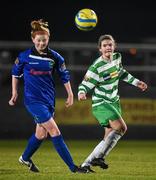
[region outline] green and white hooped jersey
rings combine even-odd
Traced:
[[[139,80],[135,78],[123,68],[121,60],[121,54],[119,53],[113,53],[113,57],[111,61],[107,61],[102,58],[101,56],[97,59],[94,62],[89,68],[82,82],[79,86],[78,89],[78,93],[88,93],[91,89],[95,89],[92,95],[92,106],[94,107],[103,103],[111,103],[115,102],[119,100],[118,90],[118,86],[119,82],[120,79],[133,85],[136,86]]]

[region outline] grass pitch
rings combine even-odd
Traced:
[[[129,141],[121,140],[106,159],[109,165],[109,170],[103,170],[97,167],[92,167],[97,172],[93,174],[75,174],[70,172],[67,167],[56,153],[54,148],[50,140],[46,140],[39,149],[33,157],[34,162],[40,168],[40,173],[35,173],[31,172],[24,166],[18,163],[18,159],[24,149],[26,145],[27,141],[19,141],[11,140],[7,141],[1,140],[0,143],[0,180],[63,180],[124,180],[147,180],[156,179],[156,141]],[[77,165],[81,164],[87,156],[96,145],[99,141],[66,141],[74,160]]]

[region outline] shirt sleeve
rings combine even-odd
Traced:
[[[66,67],[65,62],[63,57],[57,53],[57,60],[58,60],[56,64],[56,69],[61,79],[64,84],[68,82],[69,80],[70,82],[70,76],[69,72]]]
[[[120,79],[132,85],[137,86],[137,85],[140,80],[131,75],[130,73],[123,68],[122,63],[120,63]]]
[[[97,71],[97,68],[95,66],[91,65],[87,71],[82,82],[81,83],[78,88],[78,94],[83,93],[87,93],[91,90],[99,83],[99,78],[100,80],[99,75]]]
[[[16,59],[14,64],[12,68],[12,75],[17,78],[21,78],[23,75],[24,62],[21,55],[19,55]]]

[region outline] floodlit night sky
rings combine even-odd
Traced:
[[[105,34],[112,34],[117,41],[118,42],[135,42],[140,43],[145,41],[145,39],[152,38],[156,38],[156,1],[149,1],[145,3],[136,2],[128,1],[112,1],[106,2],[103,0],[59,0],[49,0],[39,1],[33,0],[29,1],[24,0],[22,1],[4,1],[4,5],[1,6],[0,15],[1,15],[0,40],[12,40],[22,41],[20,40],[29,41],[30,39],[30,22],[35,19],[39,19],[43,18],[49,22],[51,33],[51,41],[63,41],[70,42],[68,41],[91,42],[97,42],[100,35]],[[93,9],[96,13],[98,17],[98,23],[96,28],[92,31],[88,32],[84,32],[77,29],[74,23],[74,19],[76,14],[79,10],[85,8],[89,8]]]

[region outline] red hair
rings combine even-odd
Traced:
[[[33,37],[33,39],[36,35],[37,34],[48,34],[46,35],[50,36],[50,32],[48,26],[48,22],[43,21],[43,19],[39,19],[41,20],[35,20],[31,22],[31,29],[32,27],[31,33],[31,37]]]

